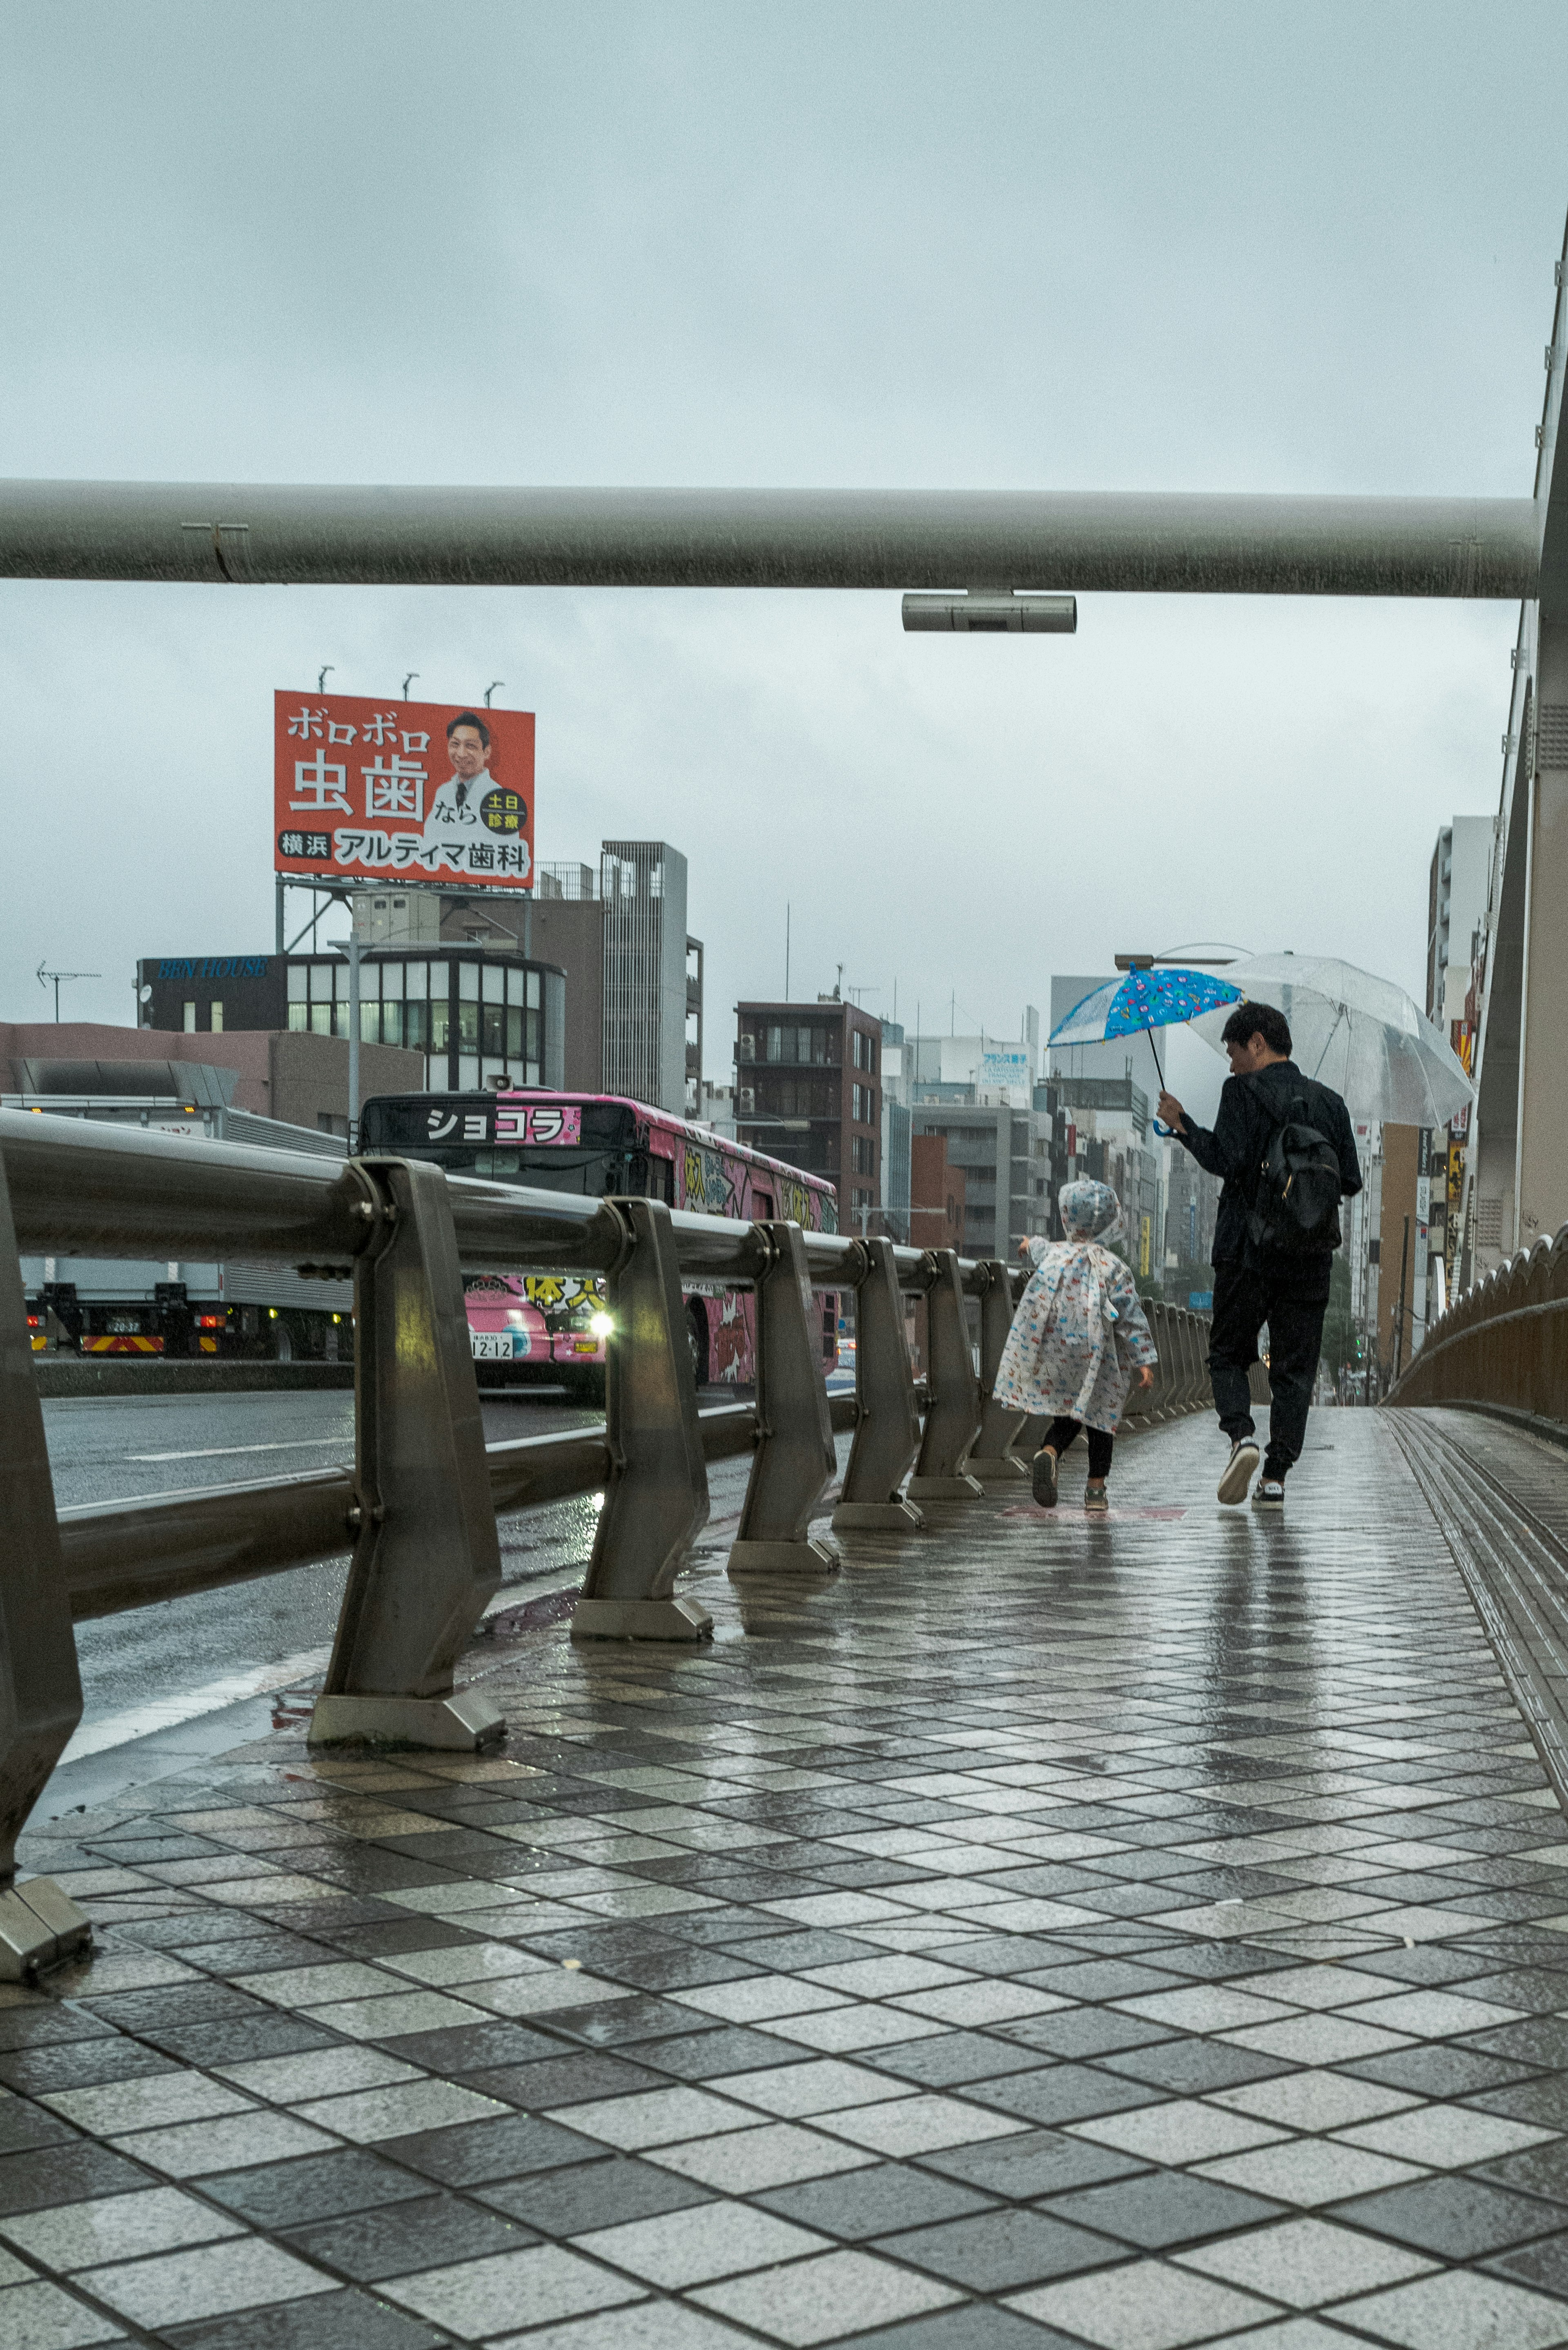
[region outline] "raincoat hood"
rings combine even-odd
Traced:
[[[1057,1196],[1064,1231],[1069,1240],[1096,1240],[1113,1231],[1120,1222],[1121,1207],[1117,1195],[1109,1185],[1085,1178],[1063,1186]]]

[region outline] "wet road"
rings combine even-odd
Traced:
[[[48,1401],[43,1406],[57,1505],[118,1500],[275,1476],[353,1461],[353,1394],[335,1390],[281,1394],[248,1393],[211,1399],[181,1396]],[[310,1655],[331,1644],[347,1565],[335,1561],[82,1624],[77,1629],[87,1727],[228,1678]],[[503,1571],[507,1585],[542,1579],[588,1557],[597,1510],[591,1496],[500,1522]],[[590,1424],[597,1415],[555,1391],[511,1391],[481,1397],[488,1441]]]
[[[101,1751],[149,1734],[166,1721],[192,1716],[266,1690],[317,1679],[335,1629],[347,1565],[344,1559],[80,1624],[77,1631],[85,1715],[70,1753]],[[43,1406],[57,1506],[127,1499],[352,1463],[353,1397],[348,1391],[52,1400]],[[508,1587],[572,1580],[588,1563],[598,1509],[597,1496],[582,1496],[499,1521],[504,1582]],[[481,1390],[486,1438],[491,1442],[591,1424],[600,1415],[556,1390]],[[711,1537],[726,1548],[743,1497],[750,1456],[714,1464],[710,1473]]]

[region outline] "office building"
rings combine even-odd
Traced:
[[[1162,1169],[1158,1150],[1149,1143],[1149,1099],[1129,1075],[1058,1077],[1051,1082],[1066,1127],[1066,1180],[1081,1175],[1109,1183],[1121,1200],[1124,1214],[1122,1250],[1138,1275],[1155,1280],[1160,1272]]]
[[[946,1138],[939,1133],[919,1135],[912,1138],[910,1166],[911,1186],[907,1239],[911,1246],[928,1250],[950,1248],[964,1253],[966,1175],[949,1158]]]
[[[519,1085],[565,1086],[566,973],[557,966],[526,957],[503,931],[458,947],[377,946],[360,952],[361,1097],[391,1090],[473,1091],[505,1079]],[[350,969],[347,954],[144,957],[137,966],[142,1029],[201,1037],[201,1059],[222,1059],[212,1040],[222,1035],[237,1047],[244,1034],[298,1040],[281,1055],[285,1068],[310,1057],[304,1040],[348,1040],[350,1019]],[[398,1081],[382,1073],[377,1054],[397,1047]],[[294,1118],[294,1110],[272,1107],[265,1114]]]
[[[1046,1122],[1031,1108],[1017,1110],[1006,1105],[945,1099],[932,1103],[919,1093],[911,1109],[914,1149],[924,1138],[941,1137],[950,1164],[964,1178],[962,1255],[974,1258],[1015,1258],[1021,1238],[1050,1228]]]
[[[1019,1039],[1002,1038],[986,1032],[942,1035],[923,1032],[901,1040],[900,1073],[911,1100],[972,1099],[1028,1108],[1038,1069],[1040,1045],[1039,1014],[1033,1005],[1025,1007]]]
[[[702,1046],[703,948],[687,930],[688,868],[684,855],[661,840],[605,840],[597,865],[573,861],[539,865],[532,902],[522,904],[497,892],[494,899],[448,901],[441,925],[443,939],[477,937],[505,930],[531,954],[565,971],[564,1084],[568,1089],[623,1094],[685,1118],[699,1114]]]
[[[1465,1017],[1465,999],[1473,977],[1473,942],[1485,925],[1495,827],[1490,816],[1457,816],[1438,832],[1428,870],[1427,1014],[1444,1029]]]
[[[881,1023],[876,1016],[834,995],[815,1002],[744,1002],[737,1006],[736,1080],[736,1132],[741,1142],[835,1183],[837,1189],[840,1229],[846,1232],[877,1232],[881,1203]]]
[[[1200,1304],[1210,1295],[1213,1279],[1211,1253],[1221,1181],[1201,1167],[1186,1149],[1171,1145],[1165,1192],[1163,1269],[1166,1298],[1178,1305]]]

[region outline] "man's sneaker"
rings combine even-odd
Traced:
[[[1218,1486],[1218,1498],[1222,1504],[1239,1504],[1245,1500],[1253,1476],[1258,1468],[1261,1457],[1258,1445],[1250,1438],[1238,1440],[1233,1444],[1230,1459]]]
[[[1264,1478],[1259,1484],[1252,1497],[1252,1506],[1256,1512],[1282,1512],[1284,1494],[1282,1481]]]
[[[1033,1456],[1032,1471],[1032,1492],[1034,1502],[1042,1507],[1054,1508],[1057,1501],[1057,1469],[1056,1457],[1052,1451],[1043,1449]]]
[[[1108,1501],[1106,1488],[1103,1483],[1098,1485],[1091,1484],[1086,1485],[1084,1499],[1084,1509],[1091,1513],[1106,1513],[1108,1510]]]

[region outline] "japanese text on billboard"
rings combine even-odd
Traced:
[[[279,873],[377,883],[460,883],[464,889],[529,889],[533,884],[535,719],[533,713],[282,691],[275,694],[275,868]]]

